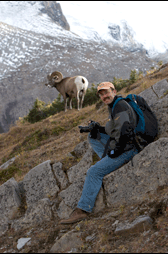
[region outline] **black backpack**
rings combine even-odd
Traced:
[[[125,100],[134,110],[138,117],[138,122],[136,127],[134,130],[136,137],[139,137],[143,139],[146,143],[146,145],[154,141],[158,134],[158,124],[157,119],[155,115],[147,103],[144,98],[138,95],[133,94],[129,94],[126,98],[120,97],[116,100],[113,106],[112,111],[113,112],[115,106],[119,100]]]

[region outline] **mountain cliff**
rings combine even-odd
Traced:
[[[85,76],[89,82],[90,87],[92,83],[96,84],[105,80],[113,81],[113,77],[122,78],[128,78],[132,69],[135,69],[144,73],[152,67],[157,66],[157,62],[147,57],[146,51],[141,45],[136,43],[133,38],[133,32],[126,22],[122,22],[122,28],[113,24],[109,24],[109,31],[111,38],[115,41],[119,42],[119,44],[114,43],[103,40],[89,40],[83,39],[78,35],[71,32],[70,27],[65,17],[62,12],[60,4],[54,1],[9,1],[3,2],[0,2],[0,17],[5,22],[0,22],[1,33],[0,34],[0,97],[0,133],[7,132],[10,126],[16,122],[20,117],[28,114],[36,98],[47,103],[52,101],[57,98],[58,92],[55,88],[50,89],[45,86],[46,78],[49,73],[56,70],[61,71],[64,77],[68,76],[81,75]]]

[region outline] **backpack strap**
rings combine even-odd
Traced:
[[[129,94],[125,99],[128,103],[133,109],[138,116],[138,122],[136,127],[135,128],[135,133],[136,133],[140,132],[144,134],[145,132],[145,121],[144,117],[143,112],[139,106],[137,102],[137,100],[136,95],[132,94]]]
[[[105,157],[107,153],[108,148],[111,140],[111,136],[107,141],[106,145],[105,146],[103,154],[101,159]]]
[[[112,114],[113,112],[115,107],[118,102],[119,101],[125,99],[121,97],[120,97],[116,99],[113,105],[112,110]]]

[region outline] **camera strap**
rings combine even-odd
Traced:
[[[111,139],[111,137],[110,137],[107,142],[105,146],[104,152],[101,159],[105,157],[107,153],[108,147],[110,143]]]

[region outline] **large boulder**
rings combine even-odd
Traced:
[[[52,202],[47,198],[45,198],[38,201],[38,202],[33,205],[29,206],[24,216],[18,219],[12,221],[11,226],[15,231],[31,227],[33,226],[42,225],[42,223],[51,221],[53,219],[52,206]]]
[[[51,168],[50,161],[51,160],[49,160],[40,164],[29,171],[26,175],[23,180],[23,184],[26,195],[26,198],[27,206],[30,206],[42,199],[45,198],[51,197],[55,197],[59,191],[59,186],[58,188],[57,183]]]
[[[56,242],[52,247],[50,251],[50,253],[71,253],[71,252],[73,253],[76,248],[80,248],[83,243],[82,239],[81,238],[81,232],[76,232],[73,230],[72,230],[65,234],[58,240]]]
[[[159,128],[159,137],[168,137],[168,113],[167,115],[168,109],[168,93],[167,95],[168,89],[168,84],[167,79],[164,79],[156,83],[151,87],[145,90],[138,95],[142,96],[145,99],[155,114],[158,120]]]
[[[63,171],[62,168],[62,163],[58,162],[57,161],[54,165],[53,163],[52,170],[55,176],[55,178],[57,181],[57,183],[60,189],[62,190],[68,187],[68,179],[66,175]]]
[[[18,210],[21,204],[21,198],[20,196],[18,183],[17,183],[13,177],[6,182],[0,186],[0,228],[0,235],[5,232],[8,228],[8,224],[9,220],[11,220],[15,218],[18,212]]]
[[[92,157],[93,153],[93,151],[91,147],[89,147],[83,157],[78,164],[70,168],[69,169],[67,172],[69,180],[70,184],[71,183],[78,181],[79,179],[84,180],[85,178],[86,173],[87,171],[90,167],[93,161]]]
[[[147,198],[149,193],[155,193],[160,186],[168,185],[168,138],[160,138],[160,139],[150,144],[146,147],[138,154],[134,156],[133,160],[128,163],[117,170],[111,173],[105,177],[103,181],[105,192],[107,204],[109,206],[122,204],[127,203],[133,203],[142,201]]]
[[[157,103],[156,103],[151,107],[154,112],[155,113],[158,120],[159,130],[159,137],[168,137],[168,113],[167,115],[168,109],[168,93],[166,96],[158,100]]]
[[[123,223],[119,223],[116,228],[114,233],[121,236],[122,235],[128,236],[128,234],[134,234],[140,232],[147,231],[151,229],[153,225],[152,224],[153,220],[148,216],[144,215],[137,217],[132,223],[130,223],[126,221]]]
[[[148,106],[153,106],[157,101],[163,97],[164,97],[165,94],[168,90],[168,84],[167,79],[164,79],[160,81],[154,84],[154,85],[140,93],[139,95],[143,97],[147,102],[150,105]]]

